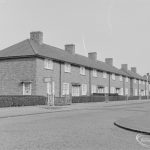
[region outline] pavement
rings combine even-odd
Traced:
[[[50,113],[66,111],[80,110],[89,109],[93,109],[97,107],[102,108],[113,106],[130,105],[135,104],[139,104],[146,103],[150,104],[150,100],[130,100],[126,101],[122,101],[106,102],[86,103],[77,103],[69,105],[63,106],[49,106],[45,105],[31,106],[13,107],[10,107],[0,108],[0,118],[18,117],[21,116],[34,115],[39,114]],[[145,133],[146,134],[150,134],[150,110],[143,115],[145,116],[140,116],[127,118],[123,118],[115,121],[114,124],[119,127],[129,130],[137,132]]]

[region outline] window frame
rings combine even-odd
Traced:
[[[71,64],[67,63],[65,63],[64,66],[64,72],[69,73],[71,72]]]
[[[81,75],[85,75],[86,74],[85,71],[86,73],[85,68],[86,67],[82,67],[81,65],[80,69],[80,73]]]
[[[92,70],[93,77],[97,77],[98,75],[98,71],[95,69]]]
[[[46,69],[53,70],[54,63],[52,59],[44,59],[44,68]]]
[[[31,82],[24,82],[23,85],[23,95],[28,95],[32,95],[32,86]],[[25,85],[28,84],[29,84],[30,91],[29,94],[26,93],[25,90]]]

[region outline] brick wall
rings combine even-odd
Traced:
[[[0,95],[22,95],[23,93],[23,86],[21,82],[23,80],[31,80],[32,82],[32,92],[33,96],[36,92],[35,85],[36,85],[35,78],[35,58],[22,58],[20,59],[13,59],[1,60],[0,63]]]
[[[37,86],[36,91],[36,95],[41,95],[46,96],[47,94],[47,86],[45,82],[44,83],[44,78],[51,78],[52,80],[53,82],[54,80],[55,86],[55,96],[59,97],[57,96],[59,96],[60,88],[59,84],[60,74],[60,64],[57,62],[53,61],[53,70],[47,69],[44,68],[44,59],[37,58],[36,61],[36,88]]]

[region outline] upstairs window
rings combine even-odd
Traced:
[[[105,72],[103,72],[103,78],[107,78],[107,73]]]
[[[93,77],[97,77],[97,70],[95,69],[93,69]]]
[[[80,67],[80,73],[81,75],[85,75],[85,67]]]
[[[141,80],[139,80],[139,84],[141,84]]]
[[[70,71],[71,73],[71,65],[67,63],[65,63],[64,70],[64,71],[69,73]]]
[[[115,74],[110,75],[112,76],[112,80],[115,80]]]
[[[126,77],[125,81],[128,82],[128,77]]]
[[[53,61],[49,59],[45,59],[44,62],[44,68],[47,69],[51,69],[52,71],[53,67]]]
[[[123,81],[123,77],[121,75],[119,78],[120,81]]]

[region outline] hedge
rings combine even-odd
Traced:
[[[99,96],[95,94],[95,95],[90,96],[86,96],[72,97],[72,103],[80,103],[95,102],[103,102],[107,100],[110,101],[123,101],[127,100],[127,97],[125,96],[116,95],[106,96]],[[129,95],[128,100],[134,100],[143,99],[147,99],[147,97],[145,96],[140,96],[142,97],[136,96],[130,96]]]
[[[27,95],[6,95],[8,96],[4,95],[1,95],[0,98],[0,107],[4,107],[19,106],[26,106],[41,105],[45,105],[47,102],[47,98],[43,96],[39,96]]]

